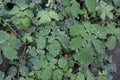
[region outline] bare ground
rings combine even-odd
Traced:
[[[113,61],[114,64],[115,62],[117,69],[116,73],[113,74],[113,80],[120,80],[120,46],[117,46],[116,48],[112,50],[108,50],[107,53],[108,55],[112,55]]]

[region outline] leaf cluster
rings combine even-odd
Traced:
[[[106,50],[111,50],[115,48],[120,42],[120,34],[119,21],[120,11],[119,0],[62,0],[0,0],[0,68],[3,64],[10,65],[8,69],[4,73],[1,69],[0,72],[0,80],[112,80],[112,73],[116,71],[116,66],[112,61],[112,57],[106,54]],[[7,59],[8,63],[5,63],[4,59]]]

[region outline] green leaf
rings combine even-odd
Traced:
[[[46,39],[43,37],[39,37],[36,39],[37,49],[44,49],[46,45]]]
[[[39,70],[42,66],[42,61],[39,61],[41,60],[37,58],[39,57],[33,57],[35,58],[31,58],[30,61],[32,63],[34,71],[35,70]]]
[[[120,43],[120,34],[119,35],[118,33],[117,38]]]
[[[101,41],[97,40],[93,40],[92,42],[95,48],[98,53],[105,53],[105,46]]]
[[[68,6],[70,4],[70,0],[62,0],[62,4],[65,6]]]
[[[19,18],[19,17],[14,16],[11,18],[11,22],[15,25],[21,24],[19,23],[21,22]]]
[[[32,11],[33,10],[30,10],[28,9],[23,12],[30,18],[32,18],[34,15]]]
[[[55,40],[54,40],[49,44],[51,45],[48,45],[47,49],[49,52],[49,54],[53,55],[55,57],[58,55],[61,49],[61,46],[59,42]]]
[[[16,37],[12,36],[11,36],[7,33],[3,31],[0,31],[0,37],[1,35],[0,39],[0,43],[3,45],[0,45],[1,50],[2,49],[4,56],[11,60],[18,58],[17,57],[17,53],[16,48],[17,50],[20,46],[20,42]]]
[[[33,2],[38,3],[36,4],[41,3],[42,0],[33,0]]]
[[[115,5],[115,6],[120,7],[119,3],[120,5],[120,0],[113,0],[113,1]]]
[[[113,12],[111,11],[115,8],[111,5],[109,5],[103,1],[100,1],[100,6],[96,7],[98,8],[98,11],[102,20],[105,20],[106,18],[107,17],[111,19],[113,19]]]
[[[39,23],[40,24],[48,23],[52,20],[51,19],[48,12],[46,11],[39,11],[37,15],[37,18],[40,18]]]
[[[50,28],[48,27],[41,27],[39,34],[38,32],[38,37],[41,36],[47,36],[50,32]]]
[[[50,67],[46,67],[42,72],[41,76],[42,80],[49,80],[51,77],[52,73],[52,69]]]
[[[115,8],[111,5],[107,5],[109,6],[106,6],[106,11],[107,9],[106,13],[107,17],[110,17],[108,18],[113,19],[114,16],[112,12],[111,11]]]
[[[80,62],[81,60],[82,64],[87,65],[88,65],[92,62],[94,58],[93,59],[94,51],[92,47],[85,47],[85,49],[84,47],[78,55],[79,59]]]
[[[77,49],[82,47],[83,43],[83,39],[81,38],[73,38],[70,42],[70,47],[73,49]]]
[[[4,31],[0,31],[0,45],[7,41],[10,37],[10,35]]]
[[[67,62],[66,58],[62,57],[64,58],[60,58],[58,61],[58,64],[60,68],[65,68],[67,66]]]
[[[5,76],[4,72],[1,72],[0,70],[0,80],[4,80],[4,76]]]
[[[18,49],[20,47],[20,43],[19,39],[15,38],[17,37],[11,36],[11,38],[7,40],[3,45],[2,43],[2,48],[9,47],[14,49]]]
[[[19,7],[18,6],[14,6],[10,12],[8,13],[10,14],[14,15],[12,14],[17,14],[19,11]]]
[[[3,60],[0,52],[0,64],[4,63],[3,62]]]
[[[82,34],[81,33],[83,29],[84,31],[84,29],[83,25],[78,24],[74,24],[74,25],[70,27],[70,35],[74,36]]]
[[[25,80],[25,78],[24,77],[20,77],[19,80]]]
[[[54,19],[58,21],[59,19],[59,18],[58,14],[54,11],[50,10],[52,11],[49,11],[49,16]]]
[[[104,28],[105,33],[108,34],[112,34],[113,35],[117,33],[118,35],[120,31],[120,29],[118,27],[117,29],[114,23],[111,23],[109,24],[105,27]]]
[[[29,72],[29,68],[26,66],[20,65],[19,67],[19,71],[22,76],[27,76]]]
[[[108,38],[106,43],[105,44],[108,49],[114,49],[116,45],[116,38],[117,37],[113,36]]]
[[[85,0],[85,3],[89,12],[95,12],[96,8],[96,0],[90,0],[92,1],[88,0]]]
[[[40,57],[40,61],[39,61],[41,66],[43,67],[41,68],[45,68],[48,67],[48,63],[49,64],[47,59],[45,55],[43,55]]]
[[[51,20],[51,19],[48,14],[44,14],[39,21],[39,24],[49,23]]]
[[[100,16],[104,21],[106,18],[106,12],[104,10]]]
[[[79,72],[78,72],[76,80],[85,80],[85,77],[83,73]]]
[[[19,6],[21,10],[26,10],[24,9],[28,8],[28,4],[27,4],[26,0],[15,0],[15,3]]]
[[[61,69],[58,69],[53,72],[53,77],[52,75],[53,80],[62,80],[63,73]]]
[[[11,66],[7,74],[12,77],[14,77],[17,73],[17,68],[15,66]]]
[[[71,10],[72,15],[76,17],[79,13],[80,15],[80,6],[78,2],[74,2],[70,8]]]
[[[18,58],[17,55],[17,51],[10,46],[5,45],[7,46],[3,47],[2,46],[2,50],[5,57],[7,57],[7,59],[14,60],[12,59],[17,59]],[[8,44],[9,44],[9,43],[8,42]]]
[[[71,15],[71,11],[70,6],[68,6],[63,10],[62,14],[65,16],[69,15],[70,16]]]
[[[68,49],[69,45],[69,37],[66,35],[61,35],[63,36],[59,36],[58,39],[61,43],[64,48],[67,49]]]
[[[24,28],[26,28],[30,26],[31,22],[31,20],[30,19],[26,17],[27,18],[22,19],[21,22],[23,24]]]
[[[95,80],[95,78],[91,72],[87,71],[87,75],[85,76],[87,76],[87,80]]]
[[[97,80],[108,80],[107,77],[106,77],[102,75],[101,75],[97,77]]]
[[[26,33],[23,37],[22,39],[24,43],[25,42],[28,41],[28,42],[32,42],[33,40],[33,39],[31,35]]]

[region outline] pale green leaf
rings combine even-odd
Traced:
[[[32,18],[34,15],[32,11],[28,9],[23,12],[29,17]]]
[[[105,53],[105,46],[101,41],[97,40],[93,40],[92,42],[95,48],[98,53]]]
[[[2,47],[2,50],[5,57],[7,57],[7,59],[14,60],[12,59],[17,59],[18,58],[17,55],[17,51],[10,46],[9,47],[9,42],[7,47],[7,45],[4,47]]]
[[[14,6],[10,12],[8,13],[10,14],[14,15],[12,14],[17,14],[19,11],[19,7],[18,6]]]
[[[41,60],[37,58],[39,57],[33,57],[35,58],[31,58],[30,61],[31,63],[32,61],[33,67],[34,70],[39,70],[42,66],[42,61],[39,61]]]
[[[102,75],[101,75],[97,77],[97,80],[108,80],[107,77],[106,77]]]
[[[112,36],[108,38],[106,43],[105,44],[108,49],[114,49],[116,45],[116,37],[114,36]]]
[[[49,80],[51,77],[52,73],[52,69],[50,67],[46,67],[42,72],[41,76],[42,80]]]
[[[95,12],[96,8],[96,0],[90,0],[92,1],[88,0],[85,0],[85,3],[89,12]]]
[[[49,54],[53,55],[55,57],[58,55],[61,49],[61,46],[59,42],[55,40],[51,41],[50,45],[48,45],[47,49],[49,52]]]
[[[62,80],[63,72],[61,69],[58,69],[53,72],[53,77],[52,75],[53,80]]]
[[[66,58],[62,57],[64,58],[60,58],[58,61],[58,64],[60,68],[65,68],[67,66],[67,62]]]
[[[4,31],[0,31],[0,44],[1,44],[7,41],[10,37],[10,35]]]
[[[113,13],[109,12],[108,11],[107,16],[111,19],[113,19],[114,16]]]
[[[54,19],[58,21],[59,19],[59,18],[58,14],[54,11],[50,10],[52,11],[49,11],[49,16]]]
[[[0,31],[0,37],[1,35],[0,40],[0,44],[1,42],[0,48],[2,49],[4,56],[11,60],[18,58],[17,57],[17,53],[16,48],[17,50],[20,46],[20,42],[16,37],[12,36],[11,36],[7,33],[3,31]]]
[[[16,25],[20,24],[20,20],[19,17],[13,16],[11,19],[12,23]]]
[[[80,6],[78,2],[74,2],[70,8],[71,10],[72,15],[76,17],[79,13],[80,15]]]
[[[19,80],[25,80],[25,78],[24,77],[20,77]]]
[[[26,28],[30,26],[31,22],[31,20],[30,19],[26,17],[27,18],[22,19],[21,22],[23,24],[24,28]]]
[[[103,20],[107,19],[106,18],[106,12],[104,10],[100,16],[102,19]]]
[[[85,80],[85,77],[83,73],[79,72],[78,72],[76,80]]]
[[[46,11],[39,11],[37,15],[37,18],[39,18],[43,16],[44,15],[48,15],[48,12]]]
[[[62,4],[65,6],[68,6],[70,4],[70,0],[62,0]]]
[[[115,5],[116,6],[120,7],[120,0],[113,0],[113,1]]]
[[[51,19],[48,14],[44,14],[39,21],[39,24],[49,23],[51,20]]]
[[[21,65],[19,67],[19,71],[22,76],[27,76],[29,72],[29,68],[27,66]]]
[[[46,39],[43,37],[39,37],[36,39],[37,49],[44,49],[46,45]]]
[[[87,75],[87,80],[95,80],[95,79],[94,75],[90,72],[88,70],[86,77]]]
[[[5,75],[3,71],[2,73],[0,70],[0,80],[3,80]]]
[[[26,0],[16,0],[15,3],[19,6],[21,10],[23,10],[27,8],[28,8],[28,4],[27,4]]]
[[[38,32],[38,37],[41,36],[47,36],[50,32],[50,28],[48,27],[41,27],[39,34]]]

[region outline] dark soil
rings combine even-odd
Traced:
[[[116,48],[112,50],[108,50],[107,53],[108,55],[112,55],[113,61],[114,64],[115,62],[117,69],[116,73],[113,74],[113,80],[120,80],[120,46],[117,46]]]

